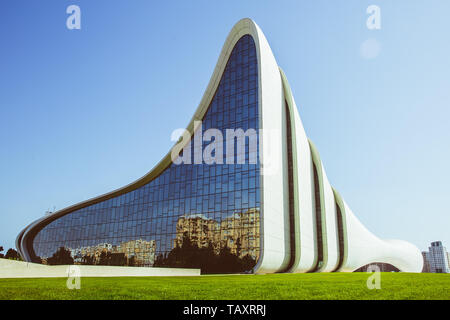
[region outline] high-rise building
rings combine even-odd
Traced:
[[[424,262],[423,265],[422,273],[429,273],[430,271],[430,266],[428,258],[428,252],[424,251],[423,250],[422,254]]]
[[[431,243],[431,245],[427,254],[427,258],[429,265],[430,272],[435,273],[449,273],[450,269],[447,250],[443,245],[441,241],[436,241]]]
[[[209,259],[200,259],[197,254],[211,255],[210,242],[216,249],[226,244],[223,262],[242,260],[248,271],[256,273],[353,271],[372,263],[389,264],[401,271],[420,272],[424,263],[421,253],[414,245],[404,241],[380,239],[363,226],[340,195],[330,184],[318,151],[306,134],[286,76],[279,67],[261,29],[251,19],[243,19],[234,26],[226,40],[215,69],[205,93],[186,131],[177,143],[153,170],[140,179],[120,189],[47,215],[27,226],[18,236],[16,241],[19,252],[26,261],[39,261],[51,256],[58,248],[65,247],[74,250],[105,243],[112,248],[138,240],[146,241],[126,248],[127,255],[145,253],[140,261],[150,261],[155,254],[159,265],[196,267],[197,260],[206,265]],[[180,246],[183,239],[190,239],[188,249],[192,255]],[[231,266],[228,270],[242,270]]]

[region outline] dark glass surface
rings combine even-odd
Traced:
[[[338,229],[339,249],[339,259],[337,269],[338,269],[342,266],[344,257],[345,255],[344,231],[343,226],[343,221],[342,212],[338,204],[337,203],[335,204],[336,208],[336,212]]]
[[[288,105],[286,101],[285,102],[286,126],[287,155],[288,171],[288,179],[289,207],[290,243],[290,260],[286,270],[290,270],[294,264],[296,259],[295,242],[295,236],[296,238],[295,229],[295,218],[294,183],[293,161],[292,138],[292,127],[291,118]]]
[[[316,165],[313,163],[314,180],[315,202],[316,221],[317,247],[317,253],[318,257],[317,262],[315,269],[316,270],[320,269],[323,265],[323,253],[324,249],[323,246],[322,219],[321,204],[320,189],[317,169]]]
[[[386,263],[375,262],[363,266],[353,271],[354,272],[374,272],[375,269],[376,271],[375,267],[378,267],[380,272],[400,272],[400,270],[394,266],[390,264]]]
[[[36,255],[45,260],[49,258],[62,246],[70,251],[75,263],[98,264],[115,264],[109,259],[101,259],[101,253],[121,255],[119,264],[176,267],[191,266],[214,271],[224,261],[235,261],[228,264],[241,264],[241,267],[227,266],[230,272],[250,270],[257,261],[260,251],[260,175],[259,158],[256,164],[249,164],[249,144],[247,139],[245,151],[246,164],[180,164],[172,164],[159,176],[149,183],[135,190],[109,200],[74,211],[48,224],[35,237],[33,247]],[[203,132],[210,128],[221,129],[225,140],[225,129],[258,129],[258,71],[255,45],[251,36],[245,35],[236,44],[230,57],[215,95],[203,120]],[[235,145],[235,163],[238,155]],[[210,143],[205,141],[203,148]]]

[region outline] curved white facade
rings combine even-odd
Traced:
[[[234,47],[241,37],[249,34],[253,39],[256,47],[258,74],[258,122],[261,130],[259,148],[261,164],[260,188],[261,206],[260,246],[261,250],[254,272],[259,273],[288,272],[322,272],[343,271],[350,272],[370,263],[388,263],[405,272],[421,272],[423,262],[421,253],[414,245],[398,240],[381,240],[375,236],[362,225],[329,182],[317,151],[305,133],[292,93],[285,75],[278,66],[266,38],[256,23],[249,19],[243,19],[234,26],[227,38],[208,86],[199,106],[187,128],[192,132],[194,127],[194,122],[203,118],[214,96]],[[17,238],[16,245],[23,258],[28,261],[32,260],[30,253],[33,240],[39,228],[73,211],[122,194],[143,185],[156,177],[167,167],[171,160],[170,151],[157,166],[145,176],[132,184],[104,195],[56,212],[33,223],[22,231]],[[293,164],[289,170],[288,162]]]
[[[409,272],[422,272],[423,260],[419,249],[406,241],[398,240],[384,240],[380,239],[367,230],[354,215],[345,202],[340,210],[343,217],[342,231],[338,230],[337,211],[338,202],[335,198],[336,192],[329,183],[323,165],[315,148],[306,136],[290,87],[282,70],[280,68],[281,78],[274,72],[271,77],[275,80],[280,79],[283,90],[283,98],[280,104],[287,103],[292,123],[292,131],[295,156],[296,175],[294,188],[297,196],[295,211],[295,217],[298,221],[299,228],[296,241],[298,248],[296,252],[298,256],[294,265],[289,271],[294,272],[308,272],[313,271],[320,272],[343,271],[350,272],[370,263],[385,263],[390,264],[402,271]],[[316,201],[321,201],[322,218],[323,266],[316,266],[318,253],[317,233],[318,233],[315,211]],[[314,188],[314,175],[313,168],[314,162],[318,172],[320,195],[320,199],[315,199]],[[343,249],[339,245],[339,232],[343,233]],[[274,105],[273,110],[279,110],[283,108]],[[265,207],[264,220],[268,214]],[[338,262],[342,254],[342,262]],[[271,50],[266,45],[264,49]],[[267,56],[274,57],[269,52]],[[259,269],[259,272],[267,270]],[[278,88],[278,83],[274,87]]]

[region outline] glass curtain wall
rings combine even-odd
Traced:
[[[50,223],[37,233],[33,243],[34,252],[44,263],[57,264],[59,256],[69,253],[74,263],[87,264],[202,268],[202,272],[235,272],[252,270],[260,254],[260,170],[258,154],[256,150],[257,164],[250,164],[249,142],[247,137],[244,153],[245,164],[236,164],[239,155],[236,140],[234,144],[234,164],[171,164],[156,178],[142,187],[114,198],[72,212]],[[203,119],[202,127],[203,133],[210,128],[220,129],[224,138],[224,163],[226,147],[226,129],[258,130],[258,71],[255,45],[251,36],[245,35],[236,44],[229,59],[214,97]],[[210,143],[204,141],[203,150]],[[193,147],[191,160],[195,151]]]

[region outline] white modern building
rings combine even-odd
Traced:
[[[187,128],[188,136],[180,140],[150,172],[140,179],[122,188],[53,213],[30,224],[17,236],[17,247],[24,260],[37,262],[52,256],[58,248],[76,249],[107,243],[117,246],[124,242],[135,240],[155,241],[157,255],[155,266],[198,267],[210,272],[225,272],[250,271],[256,273],[295,272],[351,272],[370,263],[387,263],[405,272],[421,272],[423,260],[420,250],[406,241],[380,239],[363,226],[339,193],[329,182],[318,151],[305,132],[287,77],[279,66],[261,29],[251,19],[243,19],[233,27],[224,44],[212,77],[201,101]],[[215,155],[225,153],[229,143],[247,162],[238,164],[220,163],[174,164],[171,155],[175,152],[179,157],[199,153],[190,149],[199,133],[204,134],[200,144],[204,150],[215,149]],[[245,147],[240,151],[234,147],[235,139],[226,139],[227,147],[220,149],[204,136],[213,127],[224,133],[226,129],[254,129],[258,134],[257,150]],[[236,258],[227,264],[220,260],[231,253]],[[258,160],[256,164],[251,164],[249,159],[256,156]],[[224,154],[229,159],[234,160],[235,155]],[[210,255],[205,259],[199,252]],[[190,259],[184,253],[190,250]]]

